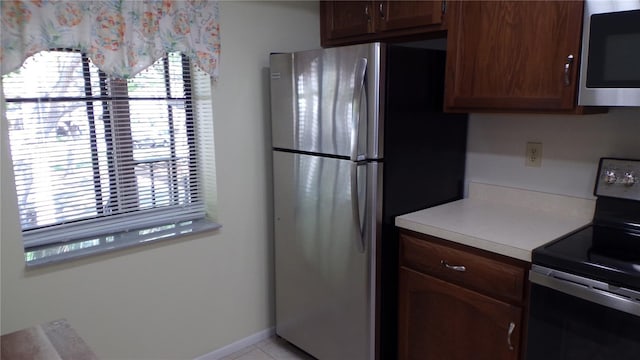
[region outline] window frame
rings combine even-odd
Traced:
[[[192,65],[185,55],[181,53],[183,97],[172,97],[169,75],[169,59],[167,54],[162,58],[164,75],[165,97],[132,97],[127,90],[127,80],[114,79],[99,71],[100,97],[94,97],[92,93],[92,82],[90,70],[90,61],[85,54],[81,54],[85,98],[58,96],[45,99],[50,102],[63,101],[84,101],[89,127],[89,137],[95,199],[96,216],[92,218],[75,220],[80,223],[93,220],[98,221],[109,218],[112,209],[105,208],[103,198],[96,130],[94,102],[100,102],[103,109],[102,115],[109,117],[109,121],[105,121],[105,139],[107,151],[131,157],[127,168],[119,169],[134,175],[129,177],[135,183],[135,198],[139,201],[139,195],[135,171],[138,164],[155,161],[135,160],[133,156],[134,142],[131,135],[132,119],[130,114],[126,114],[126,124],[117,124],[129,127],[128,131],[115,131],[106,127],[115,125],[113,119],[123,120],[122,115],[113,117],[110,110],[114,108],[125,108],[129,113],[131,101],[166,100],[169,125],[169,144],[171,156],[166,159],[155,162],[166,162],[171,174],[170,206],[181,206],[177,194],[178,177],[175,150],[175,132],[172,103],[182,101],[189,116],[185,116],[185,127],[187,131],[188,156],[190,184],[200,181],[198,153],[198,135],[195,131],[196,122],[193,88],[187,85],[192,83]],[[25,241],[25,260],[28,265],[36,266],[127,247],[158,240],[177,237],[186,234],[217,229],[221,226],[205,216],[191,219],[182,219],[144,226],[119,232],[97,233],[93,236],[73,238],[69,241],[30,245]],[[116,178],[117,171],[111,171],[119,166],[113,163],[114,157],[108,155],[109,193],[111,198],[120,199],[124,189],[131,194],[132,184],[124,184]],[[46,232],[48,228],[59,227],[61,223],[25,229],[21,220],[22,234],[26,237],[35,230]],[[23,103],[43,100],[43,98],[8,98],[4,96],[4,103]],[[153,214],[154,209],[140,210],[138,206],[132,213],[144,211]],[[189,193],[189,204],[203,200],[190,198],[194,194]],[[195,197],[204,197],[204,194],[196,192]],[[74,51],[69,49],[53,49],[57,51]],[[115,207],[121,206],[116,199]],[[113,90],[109,95],[107,88]],[[185,189],[185,202],[187,197]]]

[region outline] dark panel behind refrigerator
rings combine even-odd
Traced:
[[[382,242],[379,246],[381,259],[380,279],[382,283],[379,287],[381,316],[379,325],[381,342],[380,359],[397,359],[397,301],[398,235],[394,225],[395,216],[460,199],[463,193],[467,132],[467,114],[442,114],[446,51],[421,49],[389,45],[387,49],[386,68],[386,89],[384,131]]]

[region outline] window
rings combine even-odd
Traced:
[[[2,77],[20,219],[26,249],[41,247],[48,244],[74,241],[75,249],[113,241],[111,234],[135,230],[147,234],[169,228],[177,223],[204,218],[206,213],[205,189],[211,186],[202,181],[204,176],[212,177],[212,134],[210,102],[194,93],[210,80],[205,74],[190,66],[188,59],[178,53],[170,53],[130,80],[110,78],[96,68],[83,53],[72,51],[50,51],[39,53],[27,59],[21,69]]]

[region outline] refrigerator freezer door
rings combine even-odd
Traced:
[[[374,320],[372,316],[373,301],[371,278],[372,247],[362,242],[361,233],[367,227],[359,228],[359,224],[366,224],[365,208],[367,185],[367,165],[354,166],[354,161],[286,152],[273,151],[274,171],[275,233],[276,333],[319,359],[372,359],[373,340],[371,334]],[[352,194],[352,171],[357,171],[358,185],[356,194]]]
[[[272,54],[270,61],[271,83],[272,139],[275,148],[348,157],[354,160],[364,158],[367,150],[367,114],[378,114],[367,100],[367,94],[371,87],[367,78],[369,73],[376,73],[376,63],[371,63],[370,59],[380,46],[376,45],[360,45],[283,54]],[[373,62],[378,61],[375,56]]]

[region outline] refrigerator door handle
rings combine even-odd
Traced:
[[[365,91],[365,79],[367,64],[367,58],[362,58],[357,61],[355,74],[354,97],[352,103],[352,114],[354,121],[352,122],[351,135],[351,160],[354,161],[364,160],[365,156],[364,154],[359,154],[359,135],[361,116],[361,111],[360,106],[362,97]]]
[[[353,162],[351,166],[351,194],[352,212],[354,221],[357,226],[357,231],[356,246],[357,250],[361,253],[365,253],[365,243],[363,223],[361,219],[360,206],[359,186],[358,177],[358,170],[360,166],[366,166],[366,162]]]

